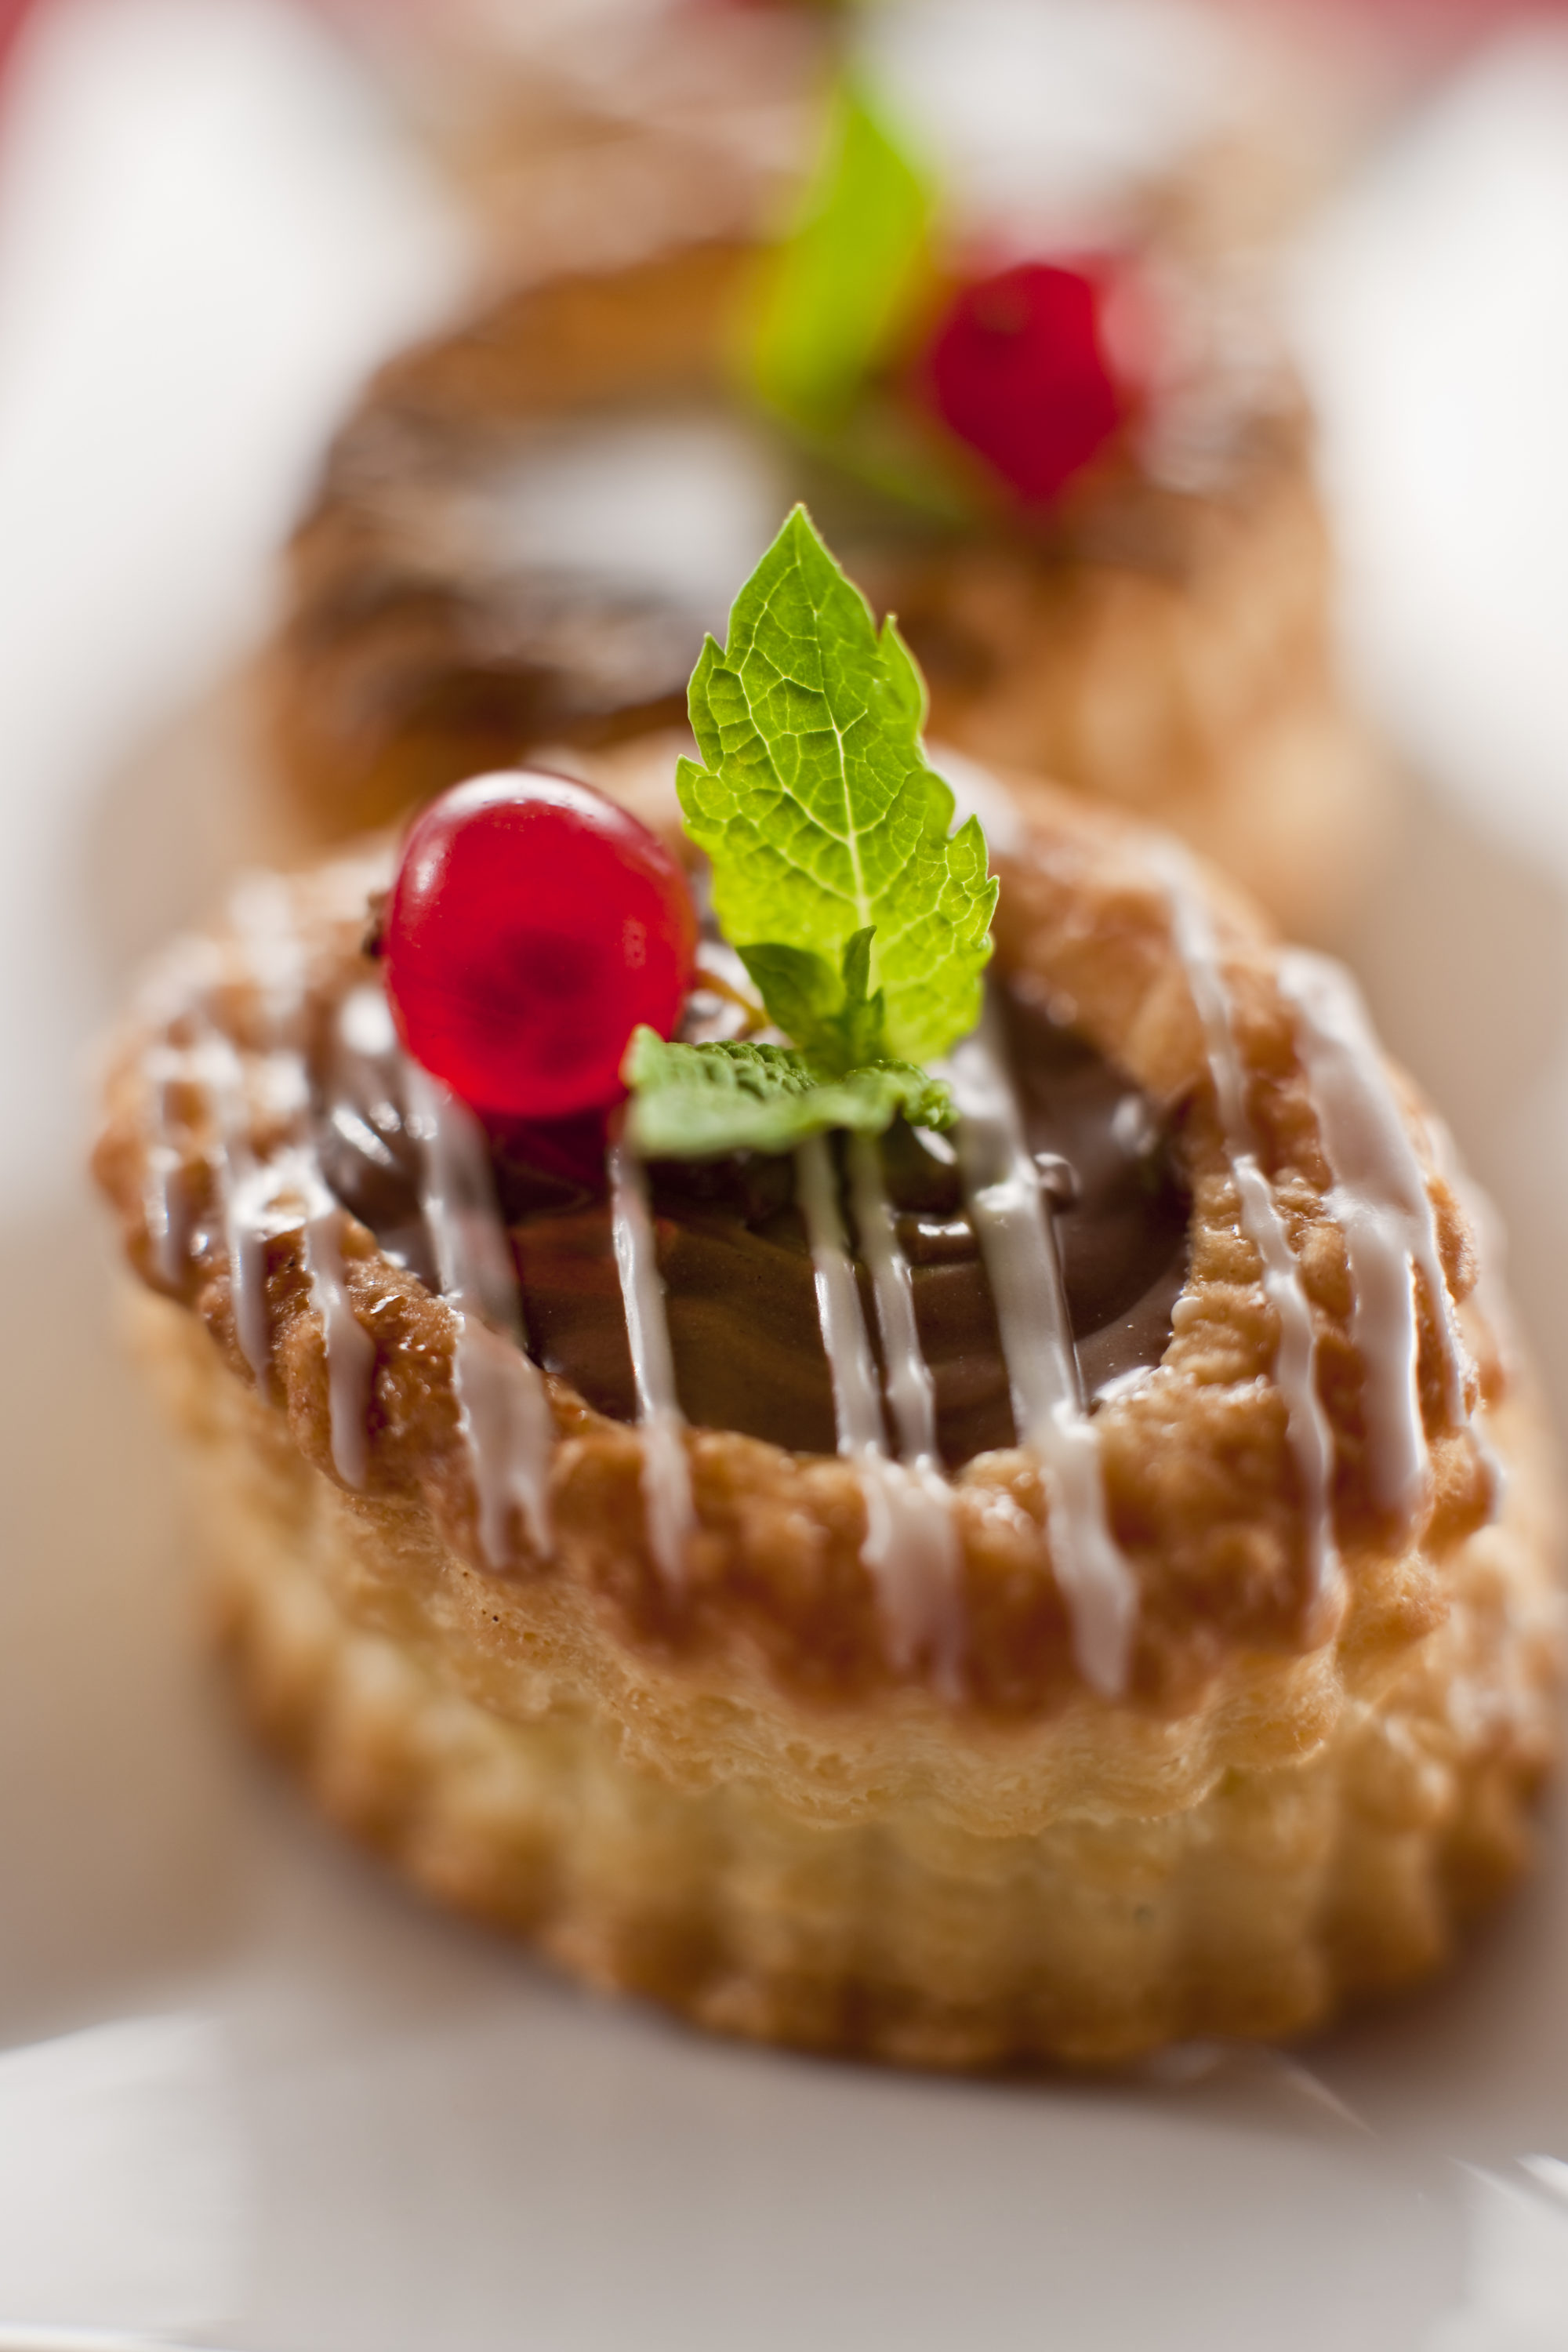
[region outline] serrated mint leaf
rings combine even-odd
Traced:
[[[912,1124],[944,1129],[956,1115],[946,1087],[909,1065],[888,1061],[834,1076],[794,1049],[742,1042],[668,1043],[644,1025],[633,1036],[621,1073],[632,1094],[626,1129],[634,1148],[646,1159],[719,1158],[742,1150],[781,1154],[811,1136],[837,1128],[872,1136],[882,1132],[900,1115]]]
[[[840,970],[814,951],[767,942],[738,950],[773,1024],[787,1034],[804,1052],[836,1074],[889,1058],[885,1032],[885,1003],[882,992],[868,993],[871,929],[855,933],[845,945]]]
[[[845,85],[836,96],[825,156],[793,233],[769,260],[759,289],[747,356],[752,390],[787,420],[815,431],[831,430],[843,422],[868,374],[899,341],[926,278],[933,198],[924,179],[859,90]]]
[[[688,832],[712,864],[714,909],[728,939],[743,951],[759,942],[784,942],[842,971],[844,951],[855,933],[872,929],[869,976],[882,1000],[886,1053],[913,1062],[941,1055],[976,1024],[997,885],[988,877],[985,842],[973,817],[949,836],[955,804],[950,789],[927,763],[919,736],[925,711],[924,684],[891,619],[879,634],[870,611],[798,506],[734,603],[725,647],[709,638],[691,680],[689,707],[701,761],[681,761],[677,782]]]

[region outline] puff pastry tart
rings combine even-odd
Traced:
[[[292,878],[247,882],[216,929],[170,950],[118,1038],[98,1160],[195,1477],[222,1640],[250,1712],[329,1811],[437,1895],[521,1932],[594,1984],[648,1994],[721,2031],[935,2066],[1119,2059],[1190,2033],[1289,2036],[1447,1960],[1461,1923],[1524,1864],[1530,1798],[1552,1759],[1561,1638],[1552,1483],[1539,1418],[1442,1129],[1381,1055],[1342,969],[1275,942],[1247,904],[1167,836],[1034,781],[991,782],[994,960],[986,850],[919,750],[913,674],[795,519],[692,685],[700,761],[679,773],[694,902],[680,877],[668,746],[654,738],[606,764],[666,839],[581,784],[520,774],[463,785],[420,818],[401,856],[376,845]],[[605,1104],[594,1056],[631,1016],[626,1101]]]
[[[1331,676],[1329,556],[1302,393],[1275,336],[1261,247],[1174,174],[1083,213],[1000,196],[954,167],[933,215],[921,190],[929,158],[904,158],[876,117],[846,103],[822,180],[793,239],[675,232],[620,260],[543,268],[461,326],[384,367],[342,429],[289,555],[287,605],[265,672],[278,771],[307,830],[324,842],[386,820],[462,776],[566,743],[599,743],[679,716],[690,663],[791,498],[805,497],[879,607],[895,612],[929,678],[936,729],[959,751],[1033,768],[1171,825],[1239,877],[1294,928],[1321,926],[1347,897],[1380,825],[1381,773]]]

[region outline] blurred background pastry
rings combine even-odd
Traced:
[[[1314,479],[1310,416],[1273,317],[1277,236],[1301,188],[1310,142],[1270,138],[1270,100],[1211,25],[1205,39],[1162,9],[910,5],[826,26],[814,11],[683,11],[658,34],[666,57],[768,62],[788,135],[752,137],[744,73],[731,97],[739,144],[772,163],[740,202],[688,203],[691,176],[660,139],[643,148],[632,98],[606,110],[604,141],[567,140],[583,201],[544,198],[503,242],[511,286],[457,330],[388,363],[341,431],[289,557],[288,606],[267,675],[280,782],[307,833],[324,839],[388,817],[468,771],[672,717],[702,630],[722,627],[724,580],[753,560],[794,496],[805,495],[882,608],[895,610],[929,677],[936,731],[976,758],[1022,761],[1169,823],[1227,864],[1297,929],[1331,926],[1370,871],[1385,810],[1383,772],[1333,674],[1331,561]],[[612,17],[577,60],[639,57],[655,24]],[[545,68],[517,85],[579,121]]]

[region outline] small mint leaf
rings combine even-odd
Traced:
[[[691,681],[689,707],[701,761],[681,761],[676,780],[689,834],[711,861],[715,913],[731,942],[786,942],[842,970],[843,951],[857,933],[875,928],[861,999],[882,998],[883,1051],[913,1062],[942,1055],[976,1024],[995,891],[979,824],[972,818],[951,835],[952,793],[926,762],[919,737],[926,703],[921,676],[890,620],[879,634],[869,609],[797,506],[735,602],[724,648],[708,639]]]
[[[738,950],[773,1022],[808,1055],[837,1074],[888,1058],[883,993],[868,993],[871,927],[854,934],[845,946],[840,971],[816,952],[771,942]]]
[[[881,1133],[900,1115],[914,1125],[942,1129],[952,1125],[956,1115],[946,1087],[909,1065],[887,1061],[833,1076],[794,1049],[735,1041],[691,1045],[664,1041],[644,1025],[635,1032],[621,1073],[633,1096],[626,1128],[634,1148],[649,1160],[715,1158],[747,1150],[768,1153],[785,1152],[810,1136],[838,1128],[871,1136]]]
[[[819,1055],[844,999],[843,982],[830,961],[814,951],[773,941],[742,947],[737,950],[773,1024],[806,1053]]]
[[[870,992],[871,950],[876,927],[868,926],[851,935],[844,948],[842,964],[842,1004],[836,1017],[836,1026],[846,1065],[850,1067],[887,1058],[885,991]]]
[[[746,356],[751,388],[768,407],[807,431],[831,431],[844,423],[866,378],[903,340],[928,275],[933,192],[862,93],[847,84],[837,92],[823,160],[793,232],[763,267]]]

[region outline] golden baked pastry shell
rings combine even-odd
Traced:
[[[417,1506],[352,1499],[302,1459],[279,1418],[241,1387],[189,1316],[142,1296],[142,1343],[175,1405],[193,1475],[216,1633],[252,1720],[329,1813],[435,1897],[527,1937],[595,1986],[649,1997],[721,2032],[912,2064],[959,2068],[1043,2061],[1108,2063],[1191,2034],[1289,2038],[1442,1966],[1467,1919],[1514,1879],[1531,1854],[1530,1801],[1555,1751],[1556,1597],[1548,1568],[1551,1479],[1531,1404],[1516,1402],[1495,1418],[1510,1467],[1507,1509],[1449,1558],[1445,1623],[1358,1686],[1357,1662],[1340,1654],[1229,1658],[1201,1710],[1169,1724],[1084,1703],[1039,1726],[984,1730],[921,1698],[821,1710],[788,1699],[762,1674],[703,1673],[629,1651],[587,1594],[545,1581],[500,1584],[455,1556]]]
[[[1393,1528],[1376,1503],[1350,1270],[1313,1097],[1268,929],[1215,877],[1189,876],[1215,929],[1256,1154],[1285,1225],[1316,1338],[1319,1398],[1335,1448],[1332,1587],[1317,1586],[1276,1365],[1278,1325],[1239,1208],[1191,982],[1173,933],[1168,849],[1133,824],[1037,785],[1014,784],[1018,838],[999,847],[998,959],[1140,1084],[1174,1121],[1193,1195],[1188,1276],[1163,1364],[1094,1415],[1109,1522],[1139,1590],[1138,1622],[1125,1691],[1099,1696],[1083,1683],[1037,1462],[1021,1449],[979,1456],[952,1486],[964,1645],[956,1693],[928,1655],[895,1658],[862,1548],[867,1505],[854,1465],[711,1429],[686,1433],[696,1517],[679,1591],[653,1557],[637,1436],[552,1380],[551,1551],[540,1557],[519,1517],[506,1573],[487,1568],[453,1395],[453,1313],[337,1212],[345,1307],[373,1346],[362,1491],[334,1480],[329,1365],[296,1223],[281,1210],[264,1253],[268,1380],[259,1393],[238,1350],[222,1217],[215,1214],[213,1108],[198,1086],[160,1078],[195,985],[241,1057],[251,1163],[298,1150],[267,1027],[268,979],[238,923],[172,957],[119,1043],[97,1166],[146,1287],[146,1330],[195,1464],[221,1629],[251,1706],[329,1808],[435,1892],[529,1933],[594,1981],[646,1991],[732,2031],[942,2064],[1121,2057],[1177,2034],[1296,2032],[1447,1958],[1462,1918],[1521,1865],[1530,1796],[1554,1756],[1562,1639],[1552,1475],[1528,1377],[1478,1296],[1476,1244],[1415,1090],[1391,1072],[1397,1110],[1426,1180],[1443,1278],[1465,1345],[1450,1362],[1438,1304],[1421,1283],[1416,1386],[1432,1477],[1415,1526]],[[308,1029],[358,976],[365,892],[384,868],[373,856],[276,886],[298,931]],[[153,1168],[190,1207],[176,1266],[149,1228]],[[655,816],[669,761],[620,786]]]

